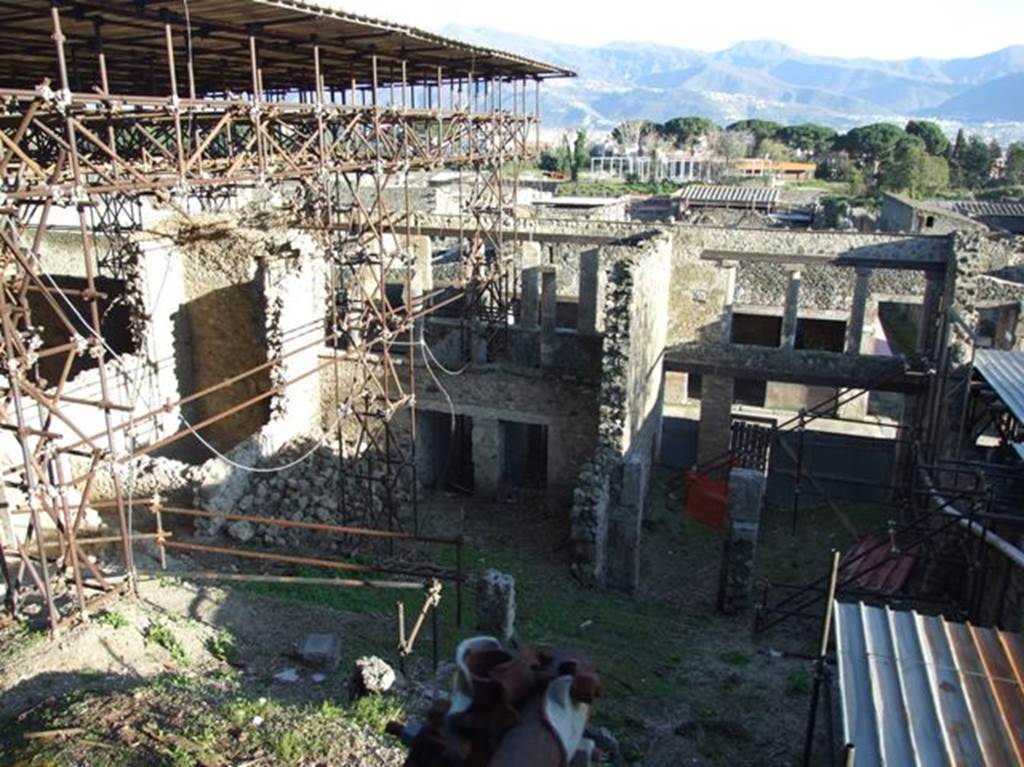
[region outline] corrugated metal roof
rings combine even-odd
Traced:
[[[1018,421],[1024,422],[1024,352],[987,349],[977,349],[975,356],[975,368],[985,379],[1000,399],[1009,409]]]
[[[942,618],[854,603],[836,603],[835,615],[843,730],[845,741],[855,746],[855,767],[956,765],[992,767],[1024,764],[1024,643],[1018,634],[946,621]]]
[[[684,203],[689,204],[747,205],[751,206],[760,205],[775,205],[779,200],[779,190],[754,187],[720,186],[692,186],[686,188],[682,191],[681,198]]]
[[[1009,200],[999,200],[995,201],[956,201],[953,207],[959,213],[972,217],[1024,217],[1024,202]]]

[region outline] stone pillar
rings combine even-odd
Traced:
[[[515,579],[510,575],[491,569],[484,572],[480,577],[477,584],[477,629],[486,635],[494,637],[504,644],[515,638],[516,601],[515,596]]]
[[[721,335],[719,339],[722,343],[731,343],[736,286],[739,262],[730,261],[723,263],[723,270],[722,277],[724,290],[722,319],[721,324]]]
[[[606,586],[631,593],[635,592],[639,584],[641,530],[646,487],[644,466],[638,459],[624,461],[620,467],[621,477],[617,502],[612,505],[609,516],[608,543],[606,570]]]
[[[790,269],[781,333],[781,348],[794,349],[796,340],[802,275],[800,269]]]
[[[409,284],[409,294],[405,297],[407,309],[416,313],[423,313],[422,298],[433,290],[432,260],[433,256],[432,246],[430,238],[425,236],[414,236],[410,238],[410,251],[414,260],[413,274]],[[425,321],[419,318],[415,324],[415,335],[417,340],[422,340]]]
[[[733,614],[748,608],[751,602],[757,538],[766,485],[766,477],[758,471],[746,469],[735,469],[730,473],[728,497],[728,517],[719,582],[718,609],[725,614]]]
[[[845,347],[845,354],[861,354],[863,348],[865,325],[865,315],[870,292],[870,284],[873,270],[859,267],[856,271],[856,279],[849,321],[847,325]]]
[[[522,285],[521,292],[520,313],[519,324],[524,329],[537,329],[539,325],[540,305],[540,288],[541,284],[540,273],[540,267],[524,268],[521,274]]]
[[[930,354],[934,349],[936,339],[934,337],[937,326],[936,321],[944,288],[944,281],[941,275],[926,273],[926,284],[921,313],[920,323],[918,328],[917,351],[923,354]]]
[[[541,290],[540,313],[541,343],[540,353],[541,367],[548,367],[553,364],[556,351],[555,335],[556,329],[557,295],[556,270],[552,267],[543,267],[541,273]]]
[[[607,278],[607,274],[601,268],[598,248],[581,253],[580,259],[578,331],[583,334],[598,334],[604,332],[604,319],[603,312]]]
[[[542,250],[540,242],[530,241],[520,242],[520,255],[521,257],[520,270],[522,270],[542,265]]]
[[[472,423],[472,456],[475,490],[478,495],[491,498],[497,494],[502,475],[503,461],[500,422],[496,419],[474,417]]]
[[[732,406],[734,391],[734,379],[730,377],[706,374],[703,378],[698,439],[698,463],[702,464],[721,456],[729,450],[731,441]]]
[[[844,350],[845,354],[867,354],[873,351],[875,321],[877,320],[877,302],[870,301],[870,286],[872,270],[859,267],[856,271],[856,280],[850,316],[847,326]],[[865,393],[842,406],[838,412],[841,417],[855,419],[864,419],[868,415],[869,393]]]

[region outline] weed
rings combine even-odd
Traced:
[[[198,763],[193,753],[185,748],[179,747],[175,747],[170,753],[170,762],[173,767],[195,767]]]
[[[807,671],[800,671],[788,674],[785,681],[785,691],[788,696],[797,697],[805,696],[810,693],[812,684],[812,677]]]
[[[113,610],[109,610],[100,614],[97,618],[99,624],[115,629],[119,629],[124,628],[130,625],[129,620],[121,613]]]
[[[146,633],[147,642],[153,642],[167,651],[175,661],[181,665],[187,665],[189,660],[188,655],[180,641],[169,626],[161,621],[155,620],[150,624]]]
[[[208,642],[208,648],[213,656],[227,663],[232,663],[236,661],[238,656],[238,651],[236,638],[228,628],[221,628]]]
[[[310,745],[299,731],[291,729],[285,731],[278,736],[274,744],[274,751],[280,763],[286,765],[296,765],[302,763]]]
[[[368,730],[381,734],[389,721],[403,719],[405,715],[402,705],[395,699],[387,696],[377,695],[369,695],[358,700],[350,708],[350,716],[353,723]]]
[[[267,720],[276,708],[264,698],[253,699],[239,698],[223,706],[221,713],[235,728],[251,727],[255,721],[261,722]]]

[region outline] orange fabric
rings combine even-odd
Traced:
[[[725,528],[727,514],[728,480],[711,478],[699,472],[692,471],[687,473],[686,513],[693,519],[705,525],[720,530]]]

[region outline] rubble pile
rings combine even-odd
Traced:
[[[230,508],[216,509],[222,512],[247,516],[279,518],[296,522],[381,527],[387,523],[382,481],[367,483],[365,466],[355,466],[352,461],[340,459],[336,443],[328,441],[312,450],[314,442],[295,442],[264,462],[267,467],[282,466],[308,455],[296,465],[275,472],[250,474],[244,491]],[[225,535],[239,542],[296,548],[310,547],[336,549],[351,545],[337,536],[326,532],[252,523],[218,516],[197,521],[197,531],[208,537]]]

